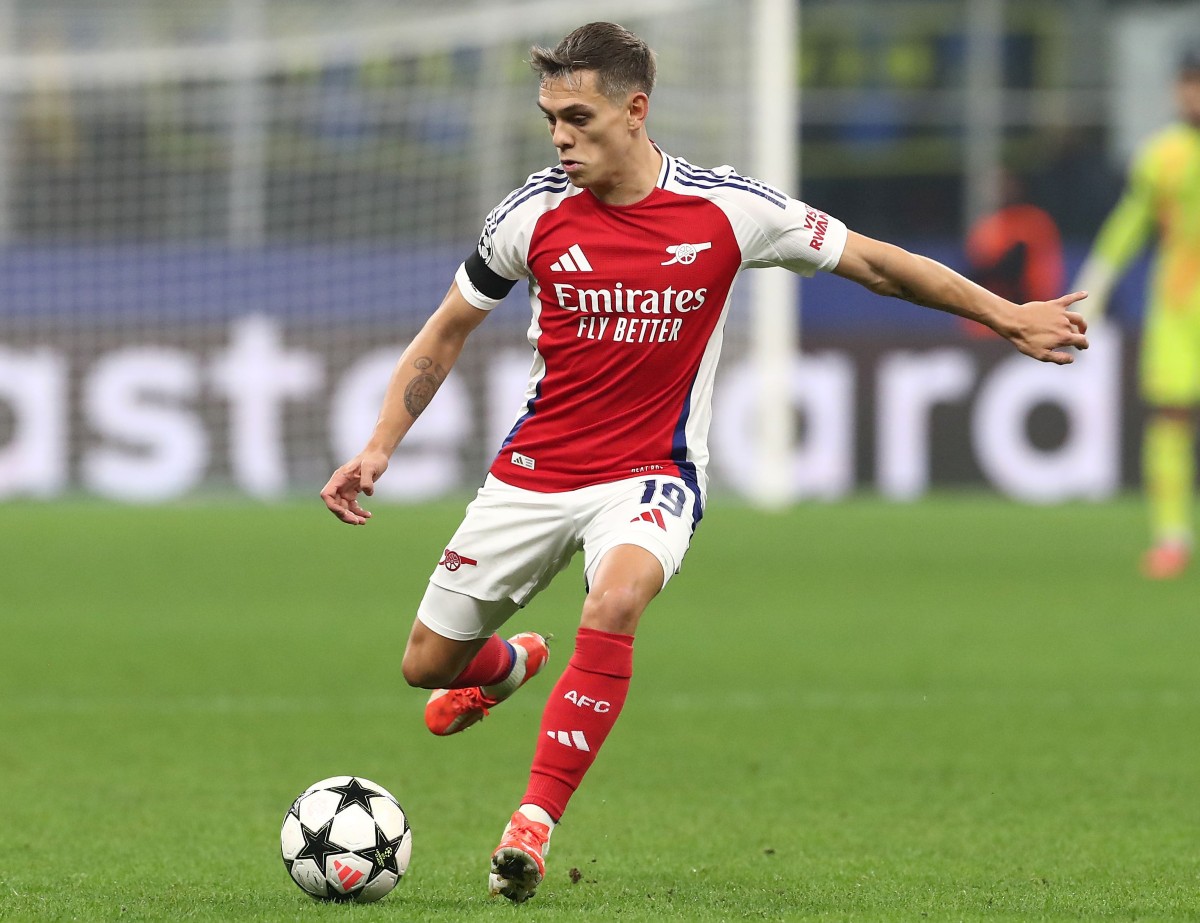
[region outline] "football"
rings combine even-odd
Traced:
[[[282,858],[291,878],[305,893],[318,900],[341,902],[373,902],[390,893],[405,873],[411,856],[412,838],[407,816],[394,796],[383,787],[363,777],[336,776],[312,784],[293,801],[285,816],[281,832]]]

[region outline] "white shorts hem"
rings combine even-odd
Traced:
[[[473,641],[489,635],[503,624],[519,606],[507,596],[497,600],[484,600],[446,588],[431,579],[417,611],[417,620],[438,635],[456,641]],[[444,620],[436,617],[433,610],[444,610],[450,618]]]
[[[606,554],[613,549],[622,545],[631,545],[642,548],[651,554],[658,560],[663,572],[662,585],[660,589],[665,588],[672,576],[678,572],[678,567],[668,546],[649,533],[640,535],[624,535],[602,547],[596,554],[592,563],[587,567],[585,575],[589,588],[593,585],[595,572]]]

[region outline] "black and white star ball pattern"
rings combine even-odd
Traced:
[[[362,777],[338,776],[316,782],[295,799],[285,815],[281,835],[282,856],[290,877],[304,892],[315,899],[342,902],[372,902],[389,893],[403,877],[411,857],[412,837],[407,817],[394,796],[378,784]]]

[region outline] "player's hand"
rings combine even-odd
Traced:
[[[382,453],[364,452],[336,470],[320,493],[328,509],[344,523],[363,526],[372,515],[369,511],[361,507],[358,501],[358,494],[373,495],[375,483],[388,467],[388,458]]]
[[[1064,365],[1074,362],[1073,354],[1063,351],[1065,346],[1086,350],[1089,344],[1085,334],[1088,327],[1087,321],[1079,311],[1071,310],[1071,306],[1087,298],[1087,292],[1075,292],[1050,301],[1025,303],[1014,313],[1012,329],[1003,333],[1020,351],[1041,361]]]

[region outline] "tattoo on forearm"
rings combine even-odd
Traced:
[[[406,409],[415,419],[421,415],[446,377],[446,371],[428,357],[418,357],[413,364],[420,373],[409,382],[404,394],[404,401]]]

